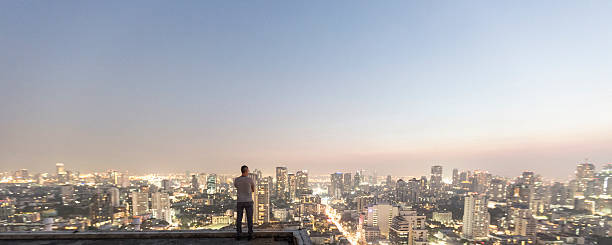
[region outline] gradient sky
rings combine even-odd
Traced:
[[[25,168],[35,171],[53,171],[55,162],[64,162],[67,167],[83,171],[113,169],[128,170],[135,173],[199,171],[236,172],[242,162],[271,174],[275,165],[286,165],[292,171],[305,168],[316,174],[359,169],[376,169],[380,174],[411,175],[428,174],[429,165],[442,164],[448,174],[453,167],[486,170],[511,177],[529,169],[550,178],[564,178],[572,174],[577,163],[587,157],[598,166],[612,161],[612,1],[597,1],[281,1],[0,1],[0,172]]]

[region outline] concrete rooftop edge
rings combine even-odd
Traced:
[[[105,239],[170,239],[193,238],[234,238],[236,233],[229,231],[204,231],[197,230],[193,231],[135,231],[113,232],[76,232],[78,233],[68,232],[14,232],[0,233],[0,241],[21,240],[65,240],[88,239],[102,240]],[[254,230],[254,236],[264,238],[284,238],[290,240],[295,244],[300,245],[311,245],[310,239],[305,230],[269,231],[262,231]]]

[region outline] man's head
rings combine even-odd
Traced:
[[[249,170],[247,166],[245,165],[244,164],[241,168],[241,172],[243,176],[248,176],[249,172]]]

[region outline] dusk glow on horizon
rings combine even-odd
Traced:
[[[319,1],[306,3],[275,1],[265,5],[260,2],[201,1],[187,2],[149,1],[5,1],[0,4],[0,172],[24,168],[39,171],[54,171],[56,161],[83,172],[116,169],[135,173],[201,171],[235,173],[244,162],[251,168],[269,171],[280,164],[293,169],[307,169],[313,175],[360,169],[375,170],[382,175],[415,176],[428,172],[431,165],[442,165],[448,170],[455,168],[483,169],[497,175],[516,176],[529,169],[547,178],[566,179],[573,175],[576,164],[587,159],[598,167],[612,161],[612,1],[569,1],[503,2]]]

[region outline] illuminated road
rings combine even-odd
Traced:
[[[360,232],[355,233],[351,233],[348,231],[344,229],[344,228],[340,222],[340,218],[336,211],[328,205],[327,204],[325,212],[328,217],[332,222],[349,242],[354,245],[360,244],[359,243],[359,239],[361,235]]]

